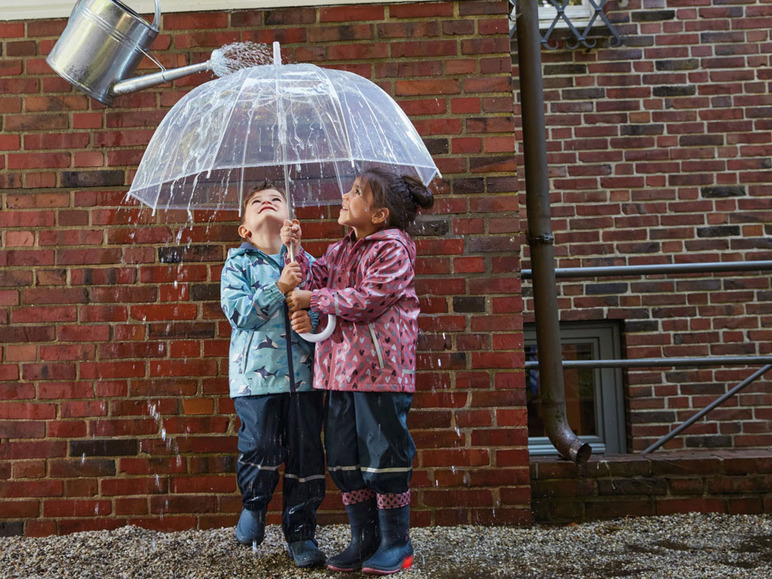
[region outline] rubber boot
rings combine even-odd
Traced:
[[[363,561],[373,555],[378,548],[380,540],[377,508],[374,494],[371,499],[351,504],[347,504],[345,508],[348,515],[351,531],[351,538],[349,546],[342,552],[328,559],[327,566],[332,571],[353,572],[361,569]]]
[[[238,542],[245,545],[260,545],[264,539],[265,535],[265,511],[251,511],[253,510],[243,509],[237,525],[235,535]]]
[[[319,550],[316,539],[307,539],[293,542],[288,544],[288,554],[299,568],[309,568],[323,565],[326,559],[324,553]]]
[[[379,548],[374,555],[363,563],[362,568],[363,573],[383,575],[395,573],[412,565],[414,552],[409,536],[410,516],[410,504],[396,508],[378,508],[379,525],[381,540]]]

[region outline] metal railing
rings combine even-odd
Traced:
[[[562,368],[634,368],[657,367],[748,366],[764,363],[764,366],[645,449],[642,453],[647,454],[660,447],[718,406],[735,395],[772,369],[772,356],[717,356],[713,357],[691,357],[585,360],[562,360]],[[618,277],[648,275],[761,271],[772,270],[772,260],[761,260],[757,261],[668,264],[567,268],[555,268],[555,278],[569,278]],[[521,279],[532,279],[533,272],[529,269],[523,269],[521,273]],[[538,361],[526,361],[525,369],[538,369]]]

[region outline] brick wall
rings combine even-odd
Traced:
[[[631,0],[625,9],[613,0],[608,3],[608,16],[625,40],[624,47],[610,47],[608,33],[598,32],[596,49],[542,51],[555,248],[559,267],[574,267],[772,260],[772,115],[769,30],[772,23],[772,4],[763,0]],[[559,281],[561,321],[615,320],[622,324],[622,346],[627,358],[772,355],[772,277],[766,272],[703,275],[637,276]],[[696,368],[634,368],[625,373],[628,451],[640,451],[751,374],[756,368],[711,366]],[[769,374],[667,444],[667,449],[768,447],[772,441],[772,397]],[[525,299],[526,322],[532,321],[532,300]]]
[[[772,513],[772,452],[765,450],[704,451],[659,453],[650,455],[597,456],[581,466],[563,460],[542,458],[531,466],[533,520],[553,524],[634,516],[656,516],[690,512],[738,514]]]
[[[219,308],[219,275],[227,249],[237,244],[236,225],[228,214],[202,216],[190,225],[184,215],[154,215],[124,197],[153,129],[182,94],[208,77],[201,75],[120,98],[108,109],[78,92],[52,72],[44,60],[64,27],[66,19],[0,23],[2,58],[0,62],[0,242],[0,534],[42,535],[135,524],[165,530],[234,525],[240,508],[234,474],[237,425],[226,384],[229,328]],[[523,387],[519,250],[509,46],[506,2],[466,1],[165,15],[154,53],[168,68],[205,60],[213,49],[234,41],[281,42],[285,60],[345,68],[374,80],[397,99],[420,131],[445,177],[435,204],[416,237],[422,310],[418,386],[410,422],[418,450],[414,483],[415,524],[520,523],[531,520]],[[316,254],[343,232],[317,209],[303,214],[309,249]],[[321,522],[343,520],[339,497],[330,483]]]

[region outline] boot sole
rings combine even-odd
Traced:
[[[360,570],[365,574],[384,575],[393,574],[405,569],[411,568],[414,560],[414,555],[409,556],[404,558],[399,566],[394,567],[396,568],[380,569],[372,567],[364,567]]]
[[[337,572],[356,572],[361,570],[361,566],[345,567],[340,567],[328,564],[327,565],[327,569]]]

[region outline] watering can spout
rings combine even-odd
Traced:
[[[163,70],[159,72],[129,79],[119,81],[110,87],[110,96],[117,96],[134,92],[147,88],[170,82],[183,77],[212,69],[211,61],[186,66],[169,70]]]

